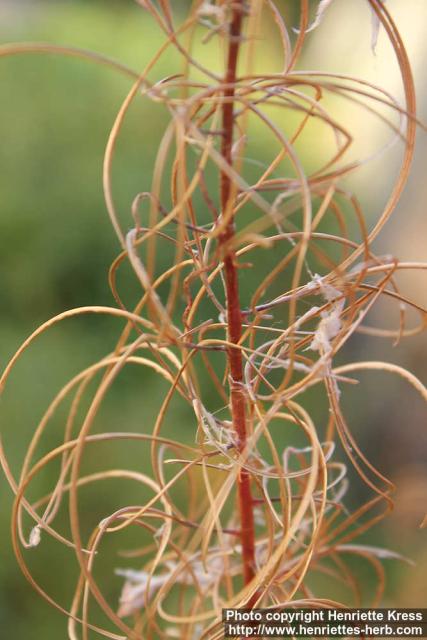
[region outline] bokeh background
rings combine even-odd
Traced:
[[[0,59],[0,264],[0,353],[2,368],[24,338],[39,324],[62,310],[87,304],[114,304],[107,282],[107,269],[120,249],[104,209],[101,179],[102,160],[109,129],[129,87],[129,80],[111,70],[80,60],[42,54],[26,54]],[[427,433],[424,406],[414,390],[390,374],[361,374],[357,393],[345,393],[344,405],[354,433],[369,458],[397,484],[395,512],[365,538],[365,542],[393,548],[412,560],[414,565],[385,560],[388,582],[384,603],[396,606],[427,606],[427,533],[418,527],[427,510]],[[105,53],[140,71],[163,40],[159,30],[135,2],[100,0],[45,2],[17,0],[0,0],[0,42],[38,41],[79,46]],[[104,319],[80,319],[56,328],[35,345],[16,370],[0,405],[1,429],[12,466],[20,463],[32,430],[55,392],[76,372],[110,351],[120,328],[114,320]],[[370,13],[366,1],[342,0],[331,4],[320,27],[310,35],[301,66],[363,76],[401,97],[398,69],[381,32],[375,56],[370,49]],[[65,619],[35,594],[16,567],[9,539],[11,495],[2,478],[1,490],[0,637],[50,640],[66,637]],[[132,107],[119,143],[114,168],[114,187],[118,207],[130,226],[129,206],[136,193],[148,189],[157,146],[168,115],[154,103],[139,101]],[[426,260],[426,134],[420,131],[412,174],[397,210],[376,244],[376,252],[410,260]],[[114,430],[117,424],[145,428],[155,414],[164,388],[149,372],[123,376],[105,403],[100,419],[102,430]],[[389,0],[387,5],[400,28],[412,62],[418,94],[419,117],[427,122],[427,98],[423,78],[425,73],[427,8],[425,0]],[[393,349],[390,341],[358,335],[353,338],[343,359],[384,359],[403,365],[425,381],[427,356],[426,337],[409,338]],[[348,185],[357,190],[371,226],[389,192],[402,149],[398,146],[363,169]],[[65,604],[69,603],[76,574],[67,560],[67,551],[46,543],[27,555],[37,578]],[[359,134],[355,151],[375,149],[382,141],[383,132],[374,119],[337,101],[336,114],[350,119]],[[83,506],[95,517],[112,511],[121,499],[113,484],[102,492],[88,491]],[[118,458],[138,468],[144,453],[106,446],[98,452],[101,467],[115,466]],[[425,277],[411,271],[398,277],[404,294],[422,304],[427,302]],[[399,324],[396,309],[380,304],[369,318],[370,325],[394,327]],[[323,152],[326,142],[320,135],[298,150],[309,168]],[[112,574],[117,561],[113,560],[99,574],[111,588],[107,595],[115,600],[122,582]],[[190,441],[188,409],[178,406],[174,415],[176,428]],[[125,298],[132,302],[137,292],[136,283],[125,271],[119,284]],[[272,33],[265,43],[261,65],[274,61],[277,44]],[[158,79],[173,72],[177,61],[166,55],[156,69]],[[36,484],[33,491],[49,490],[48,472]],[[288,19],[297,23],[295,3],[288,2]],[[59,436],[50,429],[44,446],[55,445]],[[267,152],[262,136],[255,140],[261,155]],[[368,594],[372,577],[368,570],[364,579]],[[363,497],[363,490],[355,488],[354,503]],[[176,2],[177,11],[185,12],[186,2]]]

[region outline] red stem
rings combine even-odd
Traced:
[[[232,166],[232,154],[234,119],[234,101],[237,64],[241,33],[244,1],[234,2],[229,38],[227,69],[225,78],[224,101],[222,112],[223,134],[221,152],[224,160]],[[219,240],[220,247],[224,250],[224,268],[226,288],[228,339],[232,344],[239,344],[242,334],[242,319],[240,305],[237,258],[233,246],[235,230],[234,217],[230,216],[229,222]],[[254,578],[255,535],[252,492],[249,473],[242,468],[238,481],[238,493],[240,516],[240,533],[242,548],[243,574],[246,585]],[[231,379],[230,388],[231,411],[234,431],[237,435],[239,452],[245,449],[247,441],[246,414],[246,400],[243,388],[243,364],[241,350],[230,346],[227,353]],[[231,180],[225,172],[221,172],[221,203],[222,213],[229,215],[233,197]]]

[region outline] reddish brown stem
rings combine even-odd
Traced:
[[[227,68],[225,79],[224,102],[222,113],[223,134],[221,152],[224,159],[228,164],[232,165],[232,154],[234,119],[234,102],[237,65],[242,25],[244,1],[234,2],[229,37]],[[235,227],[234,219],[231,215],[224,232],[218,241],[224,252],[224,268],[226,289],[227,307],[228,339],[233,344],[239,344],[242,334],[242,320],[240,304],[237,260],[233,246]],[[245,584],[249,583],[254,576],[255,537],[252,493],[249,473],[242,468],[238,481],[238,495],[240,514],[240,533],[242,548],[243,574]],[[237,436],[240,453],[245,449],[247,442],[246,409],[246,399],[243,387],[243,366],[241,349],[229,347],[227,351],[230,374],[230,396],[233,427]],[[223,171],[221,177],[221,205],[222,213],[228,215],[234,197],[230,177]]]

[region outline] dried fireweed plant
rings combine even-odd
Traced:
[[[426,311],[402,296],[393,277],[400,270],[423,270],[427,265],[374,255],[371,246],[394,209],[409,173],[417,124],[411,68],[399,33],[382,0],[369,0],[374,46],[380,27],[393,46],[404,88],[403,105],[379,87],[348,75],[296,69],[308,33],[318,26],[331,0],[320,1],[313,20],[307,0],[301,0],[299,25],[287,25],[280,3],[269,0],[195,0],[178,27],[169,0],[137,0],[166,34],[163,46],[141,74],[91,52],[51,45],[14,44],[1,47],[1,56],[27,52],[60,52],[111,65],[134,82],[112,126],[105,153],[104,186],[107,208],[122,249],[108,275],[117,306],[75,308],[64,312],[41,325],[19,348],[1,376],[2,390],[19,358],[43,334],[58,323],[83,314],[106,314],[125,324],[113,350],[71,379],[57,394],[36,427],[19,474],[14,475],[2,448],[1,463],[15,495],[12,523],[13,545],[20,567],[35,589],[68,617],[69,638],[87,638],[91,630],[109,638],[222,638],[221,611],[222,607],[347,606],[360,603],[360,587],[348,564],[353,555],[370,562],[378,578],[373,604],[379,604],[384,584],[383,558],[398,556],[391,551],[362,544],[356,539],[391,510],[393,485],[363,454],[340,406],[340,393],[356,383],[359,370],[380,370],[400,375],[427,400],[427,390],[410,372],[390,363],[361,361],[335,366],[336,355],[357,331],[397,340],[425,329]],[[358,201],[341,182],[366,162],[347,159],[353,136],[324,105],[329,96],[339,96],[377,115],[403,150],[402,165],[386,204],[370,230]],[[159,146],[150,191],[135,195],[125,230],[117,215],[111,177],[115,147],[131,103],[142,98],[167,108],[170,119]],[[152,428],[139,432],[93,433],[93,424],[108,391],[129,363],[143,367],[167,381],[168,389]],[[78,562],[79,574],[71,607],[56,602],[31,575],[23,550],[42,544],[47,535],[65,545]],[[88,537],[83,531],[79,496],[84,487],[108,479],[127,479],[141,484],[152,496],[142,504],[123,506],[103,518]],[[108,602],[94,569],[102,559],[103,543],[128,527],[150,536],[151,543],[127,554],[135,564],[126,570],[118,559],[116,573],[124,579],[120,602]],[[96,443],[119,440],[142,444],[151,454],[151,468],[83,472],[84,452],[96,457]],[[335,151],[322,167],[307,175],[296,148],[313,120],[334,136]],[[263,42],[263,14],[270,14],[281,40],[282,71],[257,73],[254,61]],[[193,411],[192,444],[184,444],[164,427],[174,396],[180,396]],[[388,297],[398,305],[401,325],[394,331],[367,327],[365,318],[380,297]],[[62,445],[37,458],[39,443],[57,410],[70,400]],[[125,307],[115,277],[127,260],[142,288],[141,298],[133,309]],[[345,506],[348,465],[352,465],[372,493],[368,501],[351,512]],[[349,587],[354,599],[342,603],[318,593],[309,578],[318,572]],[[59,470],[53,491],[33,502],[25,494],[42,469],[56,462]],[[249,155],[250,129],[255,121],[272,140],[267,163]],[[171,49],[182,59],[182,72],[151,81],[158,60]],[[222,72],[205,66],[193,52],[196,40],[218,47],[214,62],[225,60]],[[306,393],[314,387],[322,388],[329,408],[329,420],[320,424]],[[90,603],[96,602],[116,627],[115,633],[90,621]],[[70,531],[64,535],[55,524],[64,505],[68,505]],[[421,315],[418,327],[408,329],[405,310],[411,306]],[[174,250],[170,265],[159,270],[159,255],[167,244]],[[327,218],[335,219],[338,233],[319,231]],[[289,117],[296,124],[291,136],[278,125]],[[243,298],[241,278],[251,281],[250,297]],[[205,400],[206,380],[210,380],[209,403]],[[299,433],[295,445],[289,444],[289,435]],[[85,408],[83,421],[78,418],[82,402]],[[29,530],[23,516],[33,519]]]

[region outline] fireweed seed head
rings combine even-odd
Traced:
[[[15,498],[11,522],[14,550],[24,574],[43,596],[68,616],[70,639],[87,638],[90,631],[108,638],[222,638],[221,612],[223,607],[316,606],[327,601],[342,607],[357,603],[361,589],[348,557],[364,559],[375,571],[376,589],[371,605],[380,602],[385,582],[382,561],[401,559],[400,555],[357,540],[392,509],[393,484],[365,454],[341,404],[342,397],[358,393],[359,371],[380,371],[399,375],[427,401],[426,387],[411,373],[389,362],[346,361],[346,346],[357,331],[396,342],[426,329],[426,310],[402,294],[395,277],[401,269],[423,270],[426,265],[375,254],[373,244],[394,210],[409,174],[417,123],[412,74],[400,33],[383,1],[369,0],[375,49],[380,23],[394,53],[405,91],[401,102],[374,84],[347,74],[304,69],[303,53],[310,38],[322,37],[321,23],[333,0],[320,0],[311,19],[308,2],[300,2],[299,27],[293,31],[281,4],[272,0],[197,0],[179,14],[171,0],[137,2],[161,31],[165,40],[143,72],[85,51],[46,46],[3,46],[2,56],[33,50],[78,55],[120,71],[130,82],[107,139],[102,175],[106,207],[118,244],[118,255],[107,274],[115,303],[69,309],[46,321],[22,343],[0,377],[0,389],[11,386],[14,367],[39,338],[59,324],[87,316],[94,323],[103,316],[117,323],[117,339],[59,389],[35,428],[20,470],[16,471],[2,447],[0,459]],[[348,151],[362,134],[355,124],[342,121],[334,99],[344,96],[356,107],[378,117],[402,152],[400,168],[384,208],[368,218],[347,180],[375,156],[348,159]],[[113,177],[117,150],[128,115],[135,101],[151,102],[169,118],[159,135],[149,188],[141,185],[126,213],[118,207]],[[79,568],[72,603],[59,602],[32,578],[22,547],[42,551],[45,540],[64,545]],[[141,371],[137,424],[127,419],[125,399],[120,400],[121,422],[108,430],[102,420],[106,399],[124,371]],[[366,316],[383,297],[396,304],[398,321],[394,329],[368,326]],[[307,167],[302,147],[313,149],[313,121],[333,141],[315,167]],[[84,510],[82,496],[91,489],[104,498],[113,483],[119,487],[112,503],[100,500],[97,515]],[[33,497],[35,481],[46,468],[55,479],[47,494]],[[358,480],[364,483],[368,497],[360,505],[347,498]],[[117,453],[124,447],[141,455],[133,466]],[[95,603],[110,621],[101,627],[91,618]],[[154,135],[159,124],[141,120],[141,130]],[[54,418],[66,414],[61,434],[54,430]],[[417,326],[408,326],[408,309],[421,318]],[[131,300],[126,277],[138,286],[138,294]],[[108,580],[98,567],[113,562]],[[392,146],[389,139],[379,152],[386,154]],[[274,38],[274,55],[264,56]],[[342,593],[342,602],[332,601],[332,593]],[[47,453],[43,443],[58,439]],[[353,28],[344,20],[337,28]],[[313,402],[313,390],[323,400]],[[107,444],[113,453],[103,458]]]

